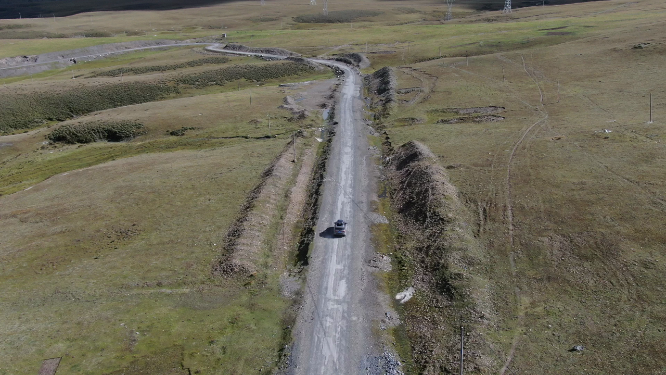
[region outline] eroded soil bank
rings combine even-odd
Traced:
[[[415,141],[394,147],[389,136],[384,132],[383,150],[384,172],[392,212],[391,219],[395,234],[395,249],[393,255],[396,270],[394,274],[402,288],[414,287],[414,297],[401,306],[405,331],[411,347],[411,355],[416,373],[453,373],[458,371],[461,326],[465,333],[465,370],[485,373],[494,367],[490,349],[479,329],[494,324],[494,310],[490,302],[488,284],[479,269],[485,265],[485,250],[475,236],[473,215],[467,210],[455,186],[451,184],[445,169],[439,164],[435,155],[424,145]],[[384,127],[382,122],[392,109],[395,86],[391,69],[385,68],[366,78],[375,116],[375,127],[381,132]]]

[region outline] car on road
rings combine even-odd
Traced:
[[[347,223],[344,220],[340,219],[334,222],[333,232],[334,236],[339,237],[346,236],[346,227]]]

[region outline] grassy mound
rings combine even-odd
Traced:
[[[47,137],[50,141],[55,142],[74,144],[77,143],[89,143],[101,141],[118,142],[129,140],[141,134],[144,125],[140,123],[132,121],[95,121],[61,126],[50,133]]]
[[[133,82],[104,85],[92,87],[82,87],[60,92],[42,92],[26,94],[18,94],[4,97],[0,107],[0,132],[9,132],[21,129],[28,129],[37,127],[49,121],[62,121],[77,116],[100,110],[159,100],[178,92],[178,88],[165,84]]]
[[[125,74],[145,74],[155,72],[161,72],[181,69],[191,67],[196,67],[209,64],[221,64],[226,63],[230,60],[226,57],[214,56],[207,58],[185,62],[177,64],[163,65],[132,67],[124,67],[106,71],[96,73],[91,76],[94,77],[116,77]]]

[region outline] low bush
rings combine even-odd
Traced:
[[[46,138],[53,142],[73,144],[80,143],[89,143],[101,141],[118,142],[129,140],[141,134],[144,125],[140,123],[132,121],[95,121],[76,124],[70,124],[61,126],[51,132]]]
[[[154,72],[161,72],[175,70],[190,67],[195,67],[210,64],[221,64],[226,63],[230,60],[226,57],[215,56],[186,62],[183,63],[167,65],[146,66],[134,67],[124,67],[106,71],[96,73],[91,76],[94,77],[116,77],[122,74],[126,75],[131,74],[144,74]]]
[[[376,16],[382,13],[381,12],[365,10],[343,10],[339,11],[332,11],[328,13],[328,15],[319,14],[303,15],[294,17],[294,21],[301,23],[346,23],[351,22],[359,18]]]
[[[182,128],[170,131],[166,131],[172,136],[183,136],[189,130],[194,130],[197,128],[193,127],[182,127]]]

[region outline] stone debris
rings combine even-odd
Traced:
[[[365,362],[365,374],[368,375],[405,375],[401,370],[402,364],[397,356],[389,351],[385,350],[381,355],[368,357]]]
[[[410,287],[404,291],[397,294],[395,298],[402,304],[403,304],[412,298],[413,295],[415,291],[414,287]]]

